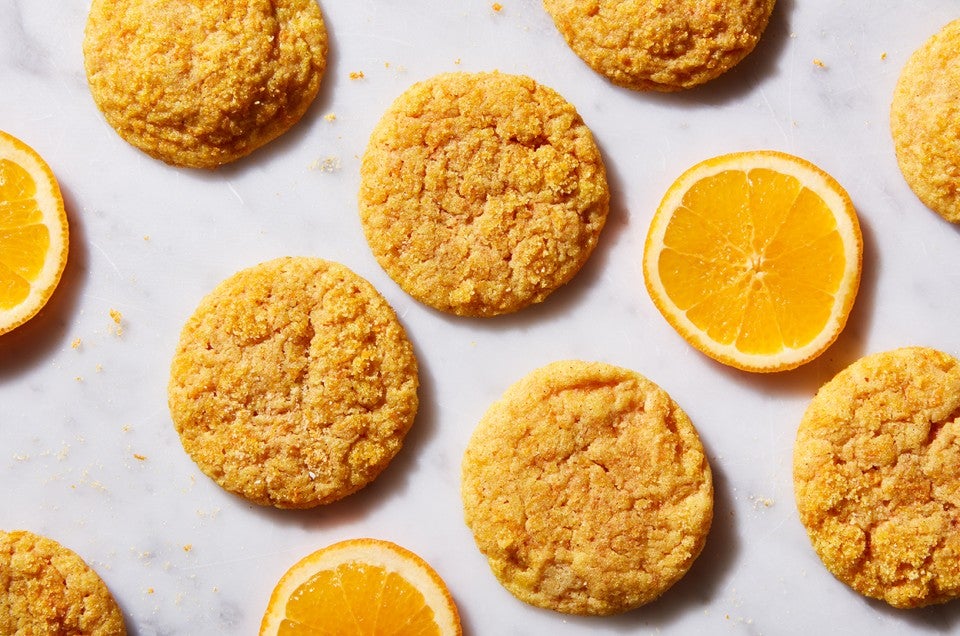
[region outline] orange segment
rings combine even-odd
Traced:
[[[273,592],[261,625],[260,636],[279,634],[285,636],[378,636],[387,634],[401,636],[445,636],[462,634],[457,609],[444,583],[432,568],[417,555],[393,543],[374,539],[354,539],[332,545],[306,556],[283,575]]]
[[[653,218],[645,245],[643,266],[646,285],[654,302],[666,319],[688,342],[716,360],[744,370],[764,372],[792,369],[816,357],[836,339],[846,322],[859,285],[862,256],[862,236],[850,197],[832,177],[804,159],[773,151],[752,151],[715,157],[694,166],[678,178],[668,190]]]
[[[21,141],[0,130],[0,334],[8,332],[31,318],[46,304],[60,280],[66,261],[68,249],[68,227],[61,194],[57,183],[49,167],[37,153]]]

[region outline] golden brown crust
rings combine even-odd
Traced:
[[[891,109],[891,128],[899,167],[910,187],[925,205],[953,223],[960,223],[960,61],[960,20],[955,20],[944,27],[925,42],[908,60],[901,72],[894,94]]]
[[[78,555],[53,540],[25,531],[18,530],[9,532],[0,531],[0,634],[15,636],[37,636],[53,634],[60,636],[124,636],[126,632],[122,613],[104,582]]]
[[[773,0],[544,0],[544,6],[573,51],[590,66],[616,84],[636,90],[674,91],[692,87],[717,77],[738,63],[753,50],[766,27],[775,4]]]
[[[412,346],[390,306],[369,283],[342,265],[314,258],[280,258],[243,270],[218,285],[201,303],[184,328],[172,365],[169,389],[169,408],[185,449],[204,472],[224,488],[259,504],[288,508],[305,508],[331,502],[358,490],[375,478],[398,452],[417,412],[417,365]]]
[[[466,521],[498,580],[513,594],[527,603],[567,613],[602,615],[625,611],[654,600],[685,574],[703,547],[712,520],[713,494],[711,471],[696,430],[686,415],[664,391],[635,372],[601,363],[562,360],[538,369],[509,388],[489,409],[472,435],[463,459],[462,492]]]
[[[93,0],[86,28],[83,48],[86,71],[93,98],[109,123],[125,140],[152,156],[176,166],[214,168],[244,156],[283,133],[302,117],[317,94],[326,63],[327,35],[317,0],[219,0],[190,4],[172,0]]]
[[[943,602],[960,596],[960,444],[960,366],[955,358],[933,349],[913,347],[876,354],[858,360],[823,386],[810,404],[800,424],[794,452],[794,480],[798,510],[815,549],[827,568],[839,579],[863,595],[884,600],[895,607],[908,608]]]
[[[373,132],[361,165],[360,214],[368,243],[381,266],[412,297],[439,310],[467,316],[490,316],[512,312],[540,301],[574,276],[594,249],[607,216],[609,195],[603,162],[591,134],[572,105],[552,90],[526,77],[494,73],[457,73],[440,75],[412,86],[392,104]]]

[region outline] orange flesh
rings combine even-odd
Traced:
[[[846,267],[844,248],[833,214],[822,199],[791,176],[760,168],[744,172],[731,169],[702,180],[687,192],[665,231],[663,250],[658,261],[659,274],[670,299],[699,328],[721,344],[734,344],[741,351],[751,354],[773,354],[787,347],[797,348],[813,340],[825,328]]]
[[[433,611],[427,604],[422,594],[401,576],[377,566],[353,562],[341,564],[334,569],[319,572],[297,588],[290,597],[286,607],[286,615],[277,632],[282,636],[328,635],[333,636],[361,636],[387,634],[401,636],[440,635]]]
[[[49,229],[42,222],[43,218],[36,201],[36,184],[33,179],[22,167],[6,159],[0,159],[0,309],[10,309],[22,303],[30,293],[31,285],[43,268],[50,242]]]

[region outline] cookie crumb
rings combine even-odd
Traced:
[[[887,52],[882,52],[880,56],[881,61],[882,60],[886,60],[887,58]]]
[[[328,173],[336,172],[340,170],[341,164],[339,157],[331,156],[323,159],[317,159],[310,165],[310,169]]]
[[[331,113],[326,114],[324,117],[327,121],[332,122],[336,120],[337,118],[336,114],[331,112]]]
[[[349,76],[351,80],[357,80],[364,79],[365,75],[363,71],[354,71],[350,72]]]
[[[496,2],[491,5],[492,10],[495,12],[501,12],[503,8],[503,7],[500,3]]]
[[[76,350],[80,348],[82,342],[81,338],[77,337],[72,341],[71,346],[72,349]]]
[[[816,57],[813,61],[814,65],[820,68],[826,68],[826,64],[820,59]]]
[[[191,552],[193,548],[192,544],[186,544],[183,546],[183,550],[186,552]]]
[[[118,336],[122,335],[124,330],[122,325],[123,317],[122,313],[118,310],[111,308],[109,312],[110,317],[115,325],[115,328],[113,329],[113,333]]]
[[[146,456],[138,453],[133,453],[133,457],[139,461],[144,461],[148,458]]]

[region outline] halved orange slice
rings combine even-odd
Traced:
[[[273,591],[260,630],[261,636],[379,636],[384,635],[409,636],[458,636],[462,634],[458,611],[446,586],[437,573],[419,556],[391,542],[375,539],[353,539],[331,545],[305,557],[284,574]]]
[[[59,282],[66,263],[68,250],[68,225],[60,189],[50,168],[34,150],[15,137],[0,130],[0,335],[24,323],[38,313],[47,302]]]
[[[670,186],[654,216],[645,243],[643,263],[645,282],[653,302],[671,325],[693,346],[720,362],[746,371],[771,372],[794,368],[820,355],[838,336],[846,322],[858,289],[862,262],[862,238],[857,216],[848,194],[830,175],[804,159],[776,151],[750,151],[717,156],[691,167]]]

